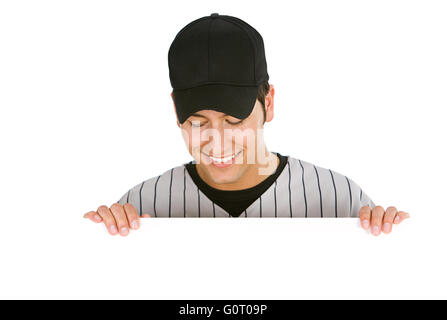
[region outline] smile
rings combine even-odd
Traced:
[[[237,153],[230,156],[224,157],[218,158],[220,157],[214,157],[206,154],[206,156],[207,156],[215,163],[221,164],[222,163],[226,163],[231,161],[242,152],[242,150]]]

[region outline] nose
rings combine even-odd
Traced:
[[[212,156],[220,157],[224,157],[232,154],[233,150],[233,136],[229,130],[224,128],[222,124],[216,124],[211,127],[211,133],[207,142],[207,149],[209,150],[208,154]]]

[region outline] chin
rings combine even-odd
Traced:
[[[229,167],[223,168],[218,168],[211,164],[203,165],[202,167],[206,173],[209,179],[213,181],[214,184],[229,184],[237,182],[240,178],[242,174],[243,168],[239,165],[234,164]]]
[[[239,176],[239,171],[237,167],[233,165],[233,166],[225,168],[220,168],[214,167],[211,163],[210,165],[206,165],[206,169],[210,178],[212,179],[214,183],[219,184],[224,184],[233,183],[237,181],[240,175]]]

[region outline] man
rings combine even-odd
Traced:
[[[353,180],[335,171],[317,166],[308,162],[267,150],[263,136],[264,123],[273,120],[275,87],[269,84],[263,40],[260,34],[244,21],[234,17],[214,13],[189,23],[177,35],[171,45],[168,56],[170,79],[173,88],[172,97],[179,127],[188,149],[194,160],[166,171],[131,188],[112,207],[101,206],[95,211],[88,212],[84,217],[106,225],[110,234],[126,236],[130,229],[139,229],[139,217],[360,217],[363,229],[370,229],[374,235],[391,232],[392,226],[409,217],[408,213],[389,207],[385,210],[380,206],[376,206],[366,193]]]

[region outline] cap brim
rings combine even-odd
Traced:
[[[250,115],[256,102],[258,90],[258,86],[235,86],[219,84],[209,84],[188,89],[178,90],[173,92],[177,115],[179,122],[182,123],[192,114],[201,110],[212,110],[225,113],[239,119],[244,119]]]

